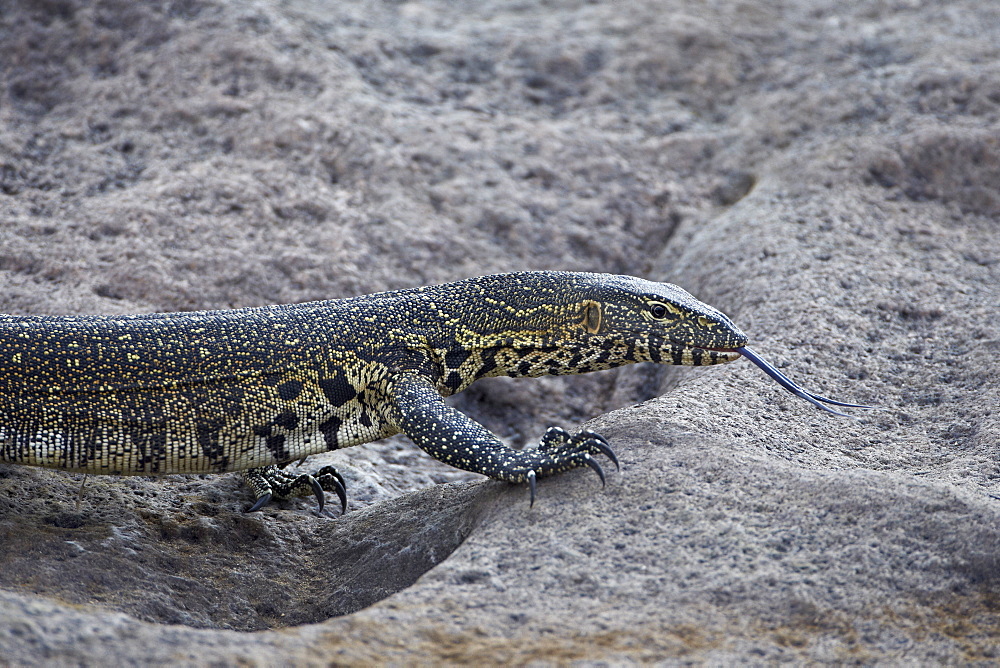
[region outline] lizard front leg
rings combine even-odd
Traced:
[[[535,498],[536,479],[587,465],[596,471],[604,484],[605,476],[594,455],[604,454],[618,467],[618,461],[608,444],[600,435],[587,430],[573,436],[561,428],[550,428],[543,437],[537,449],[515,450],[505,445],[490,431],[453,407],[447,405],[429,380],[414,374],[400,376],[394,383],[392,394],[398,414],[398,426],[413,442],[433,457],[452,466],[511,483],[529,482],[532,506]]]

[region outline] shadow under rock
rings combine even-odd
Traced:
[[[0,555],[0,588],[65,603],[111,609],[148,622],[242,631],[254,631],[313,623],[360,610],[412,585],[420,576],[448,557],[470,534],[503,486],[474,483],[437,485],[342,516],[311,516],[274,509],[248,515],[209,503],[175,503],[168,496],[134,511],[122,506],[114,515],[86,514],[76,523],[55,522],[26,508],[0,508],[0,536],[6,549]]]

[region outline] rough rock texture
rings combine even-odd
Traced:
[[[14,313],[121,312],[229,307],[336,297],[497,271],[556,268],[628,273],[677,282],[729,314],[752,336],[752,345],[812,390],[882,406],[859,421],[830,417],[790,397],[745,361],[706,370],[639,368],[578,378],[488,382],[461,395],[456,403],[515,444],[534,440],[547,423],[572,425],[620,406],[587,424],[612,440],[624,465],[602,491],[588,470],[545,481],[530,511],[524,489],[471,478],[438,465],[401,439],[313,458],[342,467],[353,506],[345,517],[316,516],[307,500],[244,516],[247,495],[232,476],[88,479],[29,468],[0,466],[0,662],[23,664],[315,663],[481,661],[996,662],[1000,652],[1000,129],[1000,6],[976,1],[760,2],[432,2],[0,2],[0,309]]]

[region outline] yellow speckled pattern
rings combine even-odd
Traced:
[[[604,451],[586,439],[549,437],[538,450],[513,451],[479,425],[441,401],[484,375],[530,376],[583,373],[642,361],[694,365],[716,364],[738,358],[746,337],[722,314],[677,287],[624,276],[559,272],[525,272],[473,278],[453,283],[338,300],[238,310],[127,316],[40,317],[0,316],[0,461],[101,474],[152,474],[238,471],[283,464],[317,452],[360,444],[403,431],[433,456],[461,468],[516,482],[587,464],[588,455]]]

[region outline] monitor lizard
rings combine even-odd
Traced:
[[[746,347],[747,337],[728,317],[675,285],[619,275],[545,271],[500,274],[344,299],[230,310],[132,315],[46,316],[0,315],[0,461],[95,474],[140,475],[240,472],[257,499],[248,512],[260,509],[271,500],[314,494],[323,508],[324,491],[335,492],[346,510],[345,479],[331,466],[310,474],[290,475],[282,467],[309,455],[369,442],[401,432],[437,460],[502,481],[529,484],[533,504],[537,479],[586,465],[606,479],[596,457],[605,456],[618,466],[614,452],[599,434],[586,430],[574,434],[554,426],[544,433],[537,448],[516,450],[443,400],[480,378],[492,376],[531,377],[591,372],[639,362],[700,366],[724,363],[746,356],[789,390],[810,401],[849,406],[802,390]]]

